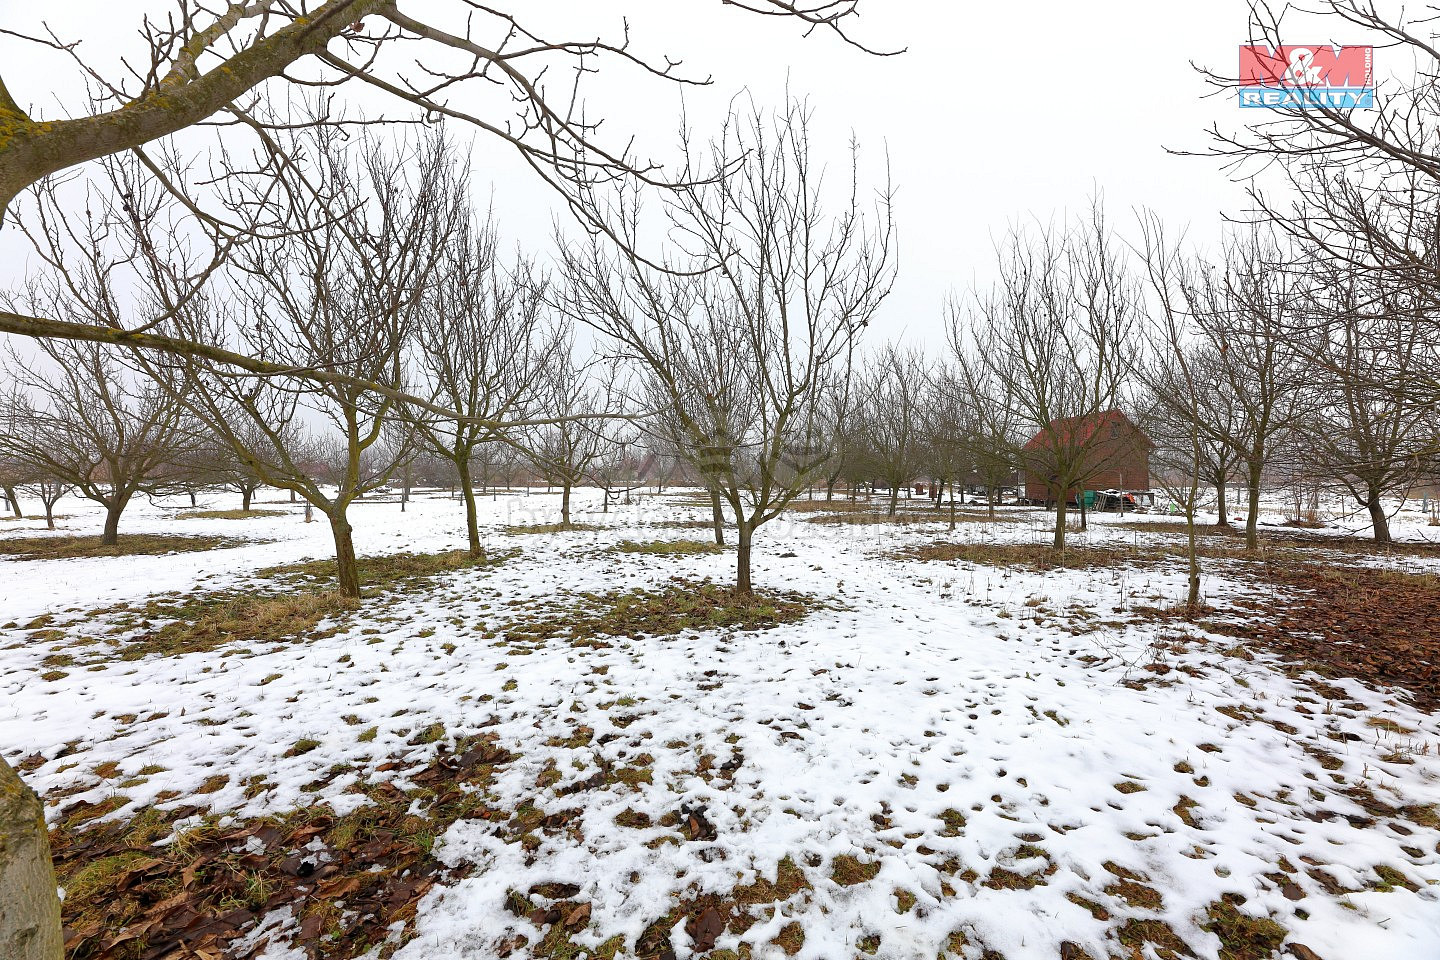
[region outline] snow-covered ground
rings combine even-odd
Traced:
[[[1228,654],[1234,641],[1134,615],[1136,606],[1165,606],[1184,594],[1179,565],[1040,572],[895,558],[897,548],[941,540],[1045,543],[1049,518],[1036,510],[990,522],[829,525],[795,513],[764,528],[757,539],[756,586],[804,592],[827,603],[800,622],[758,632],[692,631],[677,636],[616,638],[594,649],[554,638],[520,650],[504,630],[589,592],[661,585],[674,576],[728,582],[734,557],[621,555],[605,549],[619,541],[706,536],[673,524],[709,515],[680,497],[646,495],[601,515],[598,491],[579,492],[575,518],[604,529],[509,537],[504,524],[558,520],[558,495],[509,496],[482,502],[487,544],[519,556],[367,602],[331,635],[230,657],[218,652],[102,662],[53,672],[41,661],[66,645],[36,627],[100,631],[105,621],[82,614],[153,594],[237,586],[263,567],[329,555],[329,529],[288,504],[256,503],[286,515],[242,520],[175,519],[178,503],[134,506],[123,532],[205,533],[252,539],[245,547],[164,556],[0,562],[0,750],[13,763],[41,753],[25,777],[52,805],[124,795],[118,818],[162,797],[239,817],[326,803],[343,813],[364,799],[346,789],[359,780],[404,779],[438,747],[413,744],[415,731],[440,722],[447,738],[483,732],[516,756],[486,789],[495,807],[581,808],[565,829],[540,833],[538,845],[512,842],[489,820],[459,820],[437,842],[441,860],[473,869],[427,895],[401,958],[493,957],[519,933],[535,943],[544,931],[504,907],[508,891],[574,883],[591,914],[572,942],[590,948],[621,934],[627,949],[677,901],[774,878],[785,857],[803,869],[807,883],[742,934],[722,933],[713,947],[783,957],[780,931],[798,921],[801,958],[978,956],[1054,960],[1066,941],[1098,958],[1162,955],[1122,937],[1127,919],[1163,921],[1197,957],[1219,958],[1221,942],[1207,927],[1206,908],[1237,893],[1243,914],[1271,917],[1320,958],[1440,958],[1440,832],[1433,819],[1397,819],[1356,801],[1361,786],[1391,810],[1440,804],[1440,722],[1391,696],[1342,679],[1330,698],[1266,660]],[[409,505],[362,501],[351,510],[361,554],[452,549],[464,542],[459,502],[427,494]],[[1142,528],[1156,518],[1097,518],[1076,543],[1125,545],[1158,541]],[[704,806],[716,839],[687,840],[659,821],[681,807]],[[63,533],[99,531],[98,513],[78,501],[62,501]],[[564,793],[598,770],[642,766],[650,775]],[[1212,604],[1248,588],[1210,571],[1204,587]],[[1417,512],[1397,518],[1398,535],[1419,539],[1436,533]],[[835,879],[847,856],[876,871],[856,884]],[[43,532],[29,520],[0,524],[0,537]],[[316,793],[301,788],[340,763],[349,767]],[[670,937],[678,957],[690,955],[690,935],[679,924]],[[246,778],[264,774],[268,790],[245,790]],[[200,506],[231,508],[233,497],[208,497]],[[268,956],[297,956],[277,937]]]

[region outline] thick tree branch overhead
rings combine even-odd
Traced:
[[[607,148],[597,137],[598,124],[580,108],[581,81],[607,60],[672,83],[707,84],[711,79],[684,76],[677,59],[635,53],[628,22],[616,38],[560,39],[522,25],[519,15],[475,0],[431,0],[401,4],[394,0],[261,0],[221,3],[211,0],[176,0],[167,18],[143,20],[139,27],[149,63],[126,63],[126,78],[102,76],[81,45],[50,35],[25,36],[0,27],[0,33],[43,44],[69,57],[92,91],[91,113],[56,119],[43,118],[16,100],[17,80],[0,65],[0,224],[18,194],[59,171],[142,146],[204,123],[223,112],[227,124],[251,102],[278,101],[283,91],[361,83],[385,93],[412,120],[446,117],[478,128],[510,144],[543,180],[561,193],[572,210],[583,215],[585,194],[599,184],[626,179],[671,187],[656,164],[634,158],[627,147]],[[860,1],[719,0],[750,13],[802,22],[809,32],[821,27],[866,50],[846,32]],[[183,353],[211,347],[159,337],[131,337],[127,331],[82,329],[59,320],[8,313],[0,318],[0,332],[36,337],[104,338],[148,349]]]
[[[410,3],[403,12],[395,0],[258,0],[220,5],[204,0],[180,0],[164,23],[146,18],[140,31],[149,49],[149,64],[131,67],[129,81],[105,77],[85,57],[82,46],[50,35],[27,37],[5,29],[1,32],[47,45],[68,55],[96,93],[96,113],[61,119],[34,118],[14,97],[14,80],[0,71],[0,215],[23,189],[49,174],[170,135],[208,119],[271,79],[302,86],[367,80],[422,116],[446,115],[468,120],[512,143],[533,163],[555,167],[562,181],[575,185],[610,176],[652,176],[657,167],[603,147],[594,136],[597,124],[583,119],[578,112],[577,81],[604,59],[622,62],[672,82],[705,84],[710,80],[681,75],[678,60],[643,56],[632,51],[629,24],[617,40],[544,38],[510,13],[472,0]],[[835,3],[792,3],[779,0],[722,1],[746,11],[826,27],[858,47],[845,31],[846,22],[857,15],[858,0]],[[480,117],[469,101],[473,90],[500,84],[514,99],[512,115]],[[552,94],[544,81],[559,61],[575,74]],[[406,67],[389,54],[404,50]]]

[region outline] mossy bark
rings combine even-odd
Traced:
[[[63,960],[60,907],[41,801],[4,760],[0,757],[0,960]]]

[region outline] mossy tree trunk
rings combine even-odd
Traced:
[[[478,510],[468,457],[460,457],[456,462],[459,485],[465,503],[466,515],[468,548],[470,556],[475,559],[485,559],[485,552],[480,541],[478,522]]]
[[[753,530],[751,523],[742,515],[738,520],[737,527],[737,563],[736,586],[737,592],[743,595],[751,595],[753,591],[751,576],[751,565]]]
[[[336,507],[328,514],[335,546],[338,589],[342,596],[357,599],[360,595],[360,588],[357,565],[353,542],[352,528],[347,519],[344,505]]]
[[[63,960],[60,907],[41,801],[4,759],[0,757],[0,960]]]

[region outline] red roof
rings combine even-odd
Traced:
[[[1112,409],[1098,414],[1057,419],[1048,427],[1036,433],[1024,446],[1024,450],[1037,450],[1045,447],[1049,436],[1059,436],[1069,444],[1080,445],[1087,444],[1097,431],[1108,425],[1125,429],[1136,435],[1148,446],[1151,442],[1129,419],[1120,409]]]

